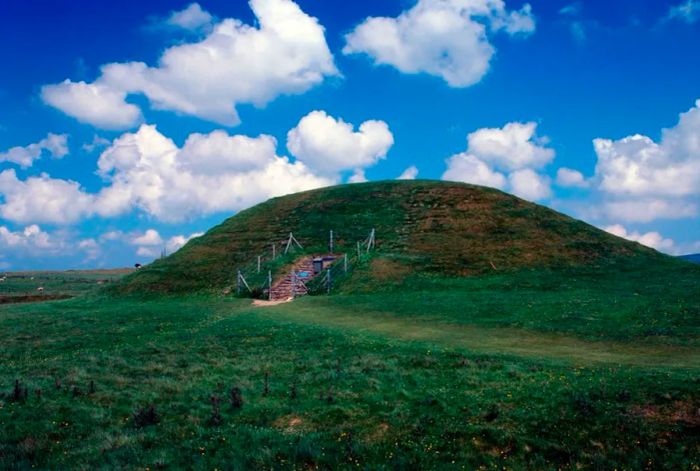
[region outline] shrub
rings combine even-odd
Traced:
[[[149,426],[155,425],[159,423],[160,419],[154,405],[147,405],[149,406],[139,408],[134,412],[133,416],[134,426],[140,429]]]

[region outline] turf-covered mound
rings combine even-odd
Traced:
[[[157,261],[126,278],[116,289],[121,292],[191,292],[224,288],[235,283],[237,269],[250,264],[258,255],[269,256],[275,243],[279,254],[290,231],[308,252],[327,250],[329,229],[334,231],[336,252],[354,252],[357,242],[367,237],[371,229],[376,229],[376,253],[369,270],[363,270],[363,276],[394,277],[409,273],[432,273],[447,276],[468,276],[494,271],[508,271],[531,267],[569,267],[573,265],[603,265],[631,258],[659,259],[666,257],[643,246],[615,237],[585,223],[495,189],[458,183],[431,181],[384,181],[331,187],[275,198],[239,213],[189,243],[176,253]]]

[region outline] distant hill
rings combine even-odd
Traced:
[[[700,264],[700,254],[688,254],[690,255],[685,255],[678,257],[680,258],[691,262],[698,263]]]
[[[309,253],[327,251],[328,231],[334,230],[336,251],[354,253],[357,242],[366,238],[372,228],[376,229],[377,255],[376,274],[411,272],[452,276],[470,276],[495,270],[505,271],[531,267],[554,267],[605,264],[634,257],[652,261],[669,258],[639,244],[616,237],[585,223],[495,189],[459,183],[435,181],[384,181],[336,186],[275,198],[239,213],[189,243],[179,251],[126,277],[118,289],[123,292],[189,292],[220,289],[235,284],[237,269],[250,264],[258,254],[269,258],[273,242],[278,254],[283,242],[291,231]]]

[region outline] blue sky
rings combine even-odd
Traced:
[[[402,0],[341,2],[322,0],[279,0],[175,2],[98,2],[27,0],[2,6],[0,56],[6,73],[0,75],[0,270],[125,266],[150,260],[164,248],[170,251],[239,210],[272,196],[340,182],[414,177],[457,180],[499,187],[670,254],[700,252],[700,62],[700,1],[598,1]]]

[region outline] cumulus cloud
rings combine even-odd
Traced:
[[[142,257],[154,258],[162,254],[163,249],[167,255],[175,252],[185,245],[189,241],[194,238],[199,237],[204,234],[200,232],[191,234],[189,236],[183,235],[176,235],[164,240],[156,229],[149,229],[142,233],[132,235],[128,241],[133,245],[138,246],[136,254]]]
[[[550,179],[547,176],[539,174],[532,169],[526,168],[511,173],[508,177],[510,191],[514,194],[522,198],[532,201],[537,201],[551,197]]]
[[[502,128],[483,128],[469,134],[467,151],[454,155],[447,160],[447,169],[441,178],[494,187],[512,192],[523,198],[536,201],[551,197],[550,180],[546,175],[538,173],[538,170],[553,160],[555,154],[553,150],[546,147],[549,139],[537,137],[536,132],[537,123],[508,123]]]
[[[371,57],[377,65],[390,65],[405,73],[425,73],[440,77],[452,87],[466,87],[479,82],[489,69],[491,59],[496,51],[490,40],[490,36],[501,31],[511,35],[532,33],[536,28],[530,5],[526,3],[519,11],[509,11],[502,0],[419,0],[415,6],[396,17],[369,17],[346,36],[346,45],[343,50],[344,54],[363,53]]]
[[[41,94],[43,101],[53,107],[58,109],[82,122],[104,129],[113,130],[127,129],[138,125],[143,119],[140,109],[135,105],[126,102],[127,92],[113,87],[103,81],[99,81],[94,83],[65,81],[61,83],[42,87]]]
[[[558,186],[565,187],[572,187],[585,188],[589,186],[589,183],[583,175],[582,173],[576,170],[563,167],[557,170],[556,182]]]
[[[198,232],[188,235],[190,236],[181,235],[177,235],[169,238],[165,246],[167,253],[173,253],[183,247],[186,243],[195,238],[202,236],[205,233]]]
[[[45,153],[56,159],[62,158],[68,154],[69,150],[67,145],[68,135],[64,134],[60,135],[49,133],[46,137],[37,143],[33,143],[23,147],[20,146],[14,147],[4,152],[0,152],[0,162],[7,162],[16,164],[23,168],[27,168],[33,165],[34,161],[40,159]]]
[[[317,175],[301,161],[290,162],[288,158],[276,156],[274,138],[265,135],[254,138],[242,136],[230,136],[220,130],[206,135],[192,134],[181,149],[153,126],[142,125],[137,133],[127,133],[116,139],[99,157],[97,173],[107,182],[99,192],[90,193],[81,188],[77,182],[52,178],[47,175],[19,180],[13,169],[0,173],[0,217],[19,223],[37,222],[59,224],[70,224],[91,216],[114,217],[136,209],[159,220],[170,222],[180,221],[195,216],[224,211],[236,211],[272,197],[329,185],[335,183],[335,179]]]
[[[527,168],[540,168],[549,163],[554,158],[555,154],[553,150],[544,146],[549,142],[547,138],[541,138],[536,135],[537,124],[533,122],[525,123],[512,122],[507,124],[502,128],[482,128],[468,135],[468,151],[477,156],[483,161],[503,169],[511,171]]]
[[[609,213],[617,213],[618,217],[626,221],[652,220],[658,218],[679,218],[695,216],[697,212],[697,199],[700,194],[700,113],[700,99],[692,109],[682,114],[676,127],[663,130],[661,139],[658,143],[646,136],[636,134],[618,140],[604,139],[594,139],[594,147],[597,157],[595,178],[598,188],[606,197],[605,204]]]
[[[0,226],[0,245],[7,249],[25,248],[36,249],[43,251],[55,248],[56,244],[47,232],[42,231],[38,225],[30,225],[19,231],[13,232],[5,226]]]
[[[197,3],[192,3],[182,10],[173,12],[166,21],[167,25],[178,27],[190,31],[196,32],[201,31],[205,31],[211,28],[214,20],[214,17]]]
[[[147,229],[144,233],[134,236],[131,241],[132,245],[149,246],[163,246],[163,240],[158,232],[154,229]]]
[[[607,227],[604,230],[619,237],[634,241],[657,250],[669,253],[675,252],[675,244],[673,240],[663,237],[659,232],[648,232],[643,234],[636,231],[628,232],[626,228],[618,223]]]
[[[490,166],[473,155],[468,153],[461,153],[450,157],[447,161],[447,169],[442,177],[445,180],[457,181],[503,189],[506,187],[507,179],[503,174],[493,170]]]
[[[7,254],[19,257],[63,256],[68,254],[83,253],[89,258],[95,258],[99,252],[99,245],[92,239],[83,239],[73,240],[66,232],[58,232],[50,233],[43,230],[36,224],[26,226],[22,229],[14,231],[6,226],[0,226],[0,249]]]
[[[42,96],[47,103],[84,122],[108,129],[126,129],[136,126],[141,120],[140,109],[125,101],[128,95],[141,94],[146,96],[154,108],[176,112],[231,126],[239,123],[236,105],[244,103],[263,106],[280,95],[302,93],[319,84],[327,77],[339,74],[325,39],[324,29],[316,18],[306,15],[293,0],[251,0],[250,5],[256,17],[256,26],[247,25],[236,19],[225,19],[215,25],[210,33],[199,42],[177,45],[165,50],[156,67],[140,62],[114,63],[102,66],[100,77],[92,83],[66,81],[56,85],[44,86]]]
[[[348,183],[363,183],[368,181],[365,174],[364,170],[360,169],[357,169],[348,179]]]
[[[54,179],[45,174],[35,177],[30,177],[25,180],[18,179],[14,170],[10,169],[0,173],[0,193],[4,200],[0,206],[0,218],[20,223],[39,223],[66,224],[73,223],[93,213],[94,197],[84,192],[78,183],[68,180]]]
[[[419,171],[417,167],[415,166],[411,166],[407,168],[396,178],[399,180],[415,180],[418,175]]]
[[[159,133],[155,127],[143,125],[137,133],[128,133],[115,140],[111,147],[103,152],[98,161],[98,172],[112,184],[100,193],[97,203],[100,212],[121,213],[135,207],[161,220],[176,221],[195,215],[242,209],[267,198],[332,184],[334,180],[318,177],[302,162],[291,163],[288,159],[275,155],[274,139],[268,136],[238,139],[234,136],[226,136],[216,131],[208,135],[193,135],[180,150],[169,138]],[[216,172],[206,167],[215,154],[211,146],[214,141],[223,146],[218,162],[214,164]],[[254,151],[249,155],[245,154],[250,149]]]
[[[610,220],[621,220],[627,222],[650,222],[659,219],[678,219],[691,218],[698,215],[698,207],[696,203],[687,201],[681,201],[653,198],[643,198],[639,199],[611,200],[604,200],[602,207],[603,214]]]
[[[393,135],[384,121],[371,120],[363,122],[355,132],[353,125],[332,117],[324,111],[313,111],[301,119],[297,126],[288,132],[287,139],[287,147],[294,156],[312,168],[325,175],[334,175],[344,170],[367,167],[373,165],[385,157],[387,153],[394,143]]]

